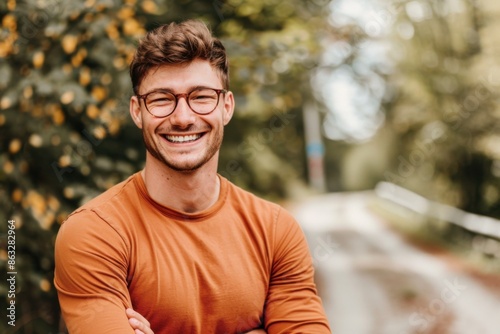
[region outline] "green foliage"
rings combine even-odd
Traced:
[[[302,136],[301,105],[310,95],[308,71],[315,66],[320,50],[317,38],[326,25],[327,1],[217,1],[55,0],[9,0],[0,4],[0,141],[3,149],[0,154],[0,204],[1,233],[6,233],[7,219],[16,220],[16,263],[18,292],[16,298],[16,327],[8,330],[17,333],[55,333],[61,330],[56,294],[53,284],[53,245],[59,225],[69,213],[84,202],[140,169],[143,164],[144,153],[140,132],[131,124],[128,114],[128,103],[131,93],[127,67],[138,39],[148,30],[162,23],[197,17],[209,23],[216,34],[224,40],[231,62],[231,89],[236,93],[237,105],[236,116],[227,129],[225,142],[221,157],[220,173],[242,186],[270,197],[286,196],[289,182],[299,182],[305,174]],[[3,237],[0,262],[4,268],[7,255]],[[6,291],[2,286],[0,307],[5,310],[7,304]]]
[[[401,5],[402,9],[395,24],[392,53],[397,64],[396,70],[391,77],[393,98],[388,109],[386,126],[394,131],[401,140],[398,145],[397,157],[391,172],[386,173],[386,178],[415,190],[432,199],[462,208],[467,211],[500,217],[500,153],[499,149],[500,111],[498,104],[498,94],[500,71],[497,61],[500,54],[494,44],[499,42],[494,23],[498,18],[495,1],[483,1],[480,7],[473,2],[464,1],[454,5],[444,2],[423,1],[410,3],[405,1]]]

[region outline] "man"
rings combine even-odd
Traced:
[[[312,261],[302,232],[292,217],[277,205],[264,201],[237,187],[217,174],[218,157],[224,129],[234,113],[234,96],[228,89],[228,65],[224,48],[203,23],[196,21],[186,21],[182,23],[162,26],[148,33],[140,43],[130,67],[130,72],[135,95],[130,99],[130,113],[134,122],[142,131],[147,152],[145,168],[86,204],[70,215],[61,228],[56,241],[56,265],[55,280],[63,316],[71,334],[88,333],[272,333],[331,333],[313,281]]]

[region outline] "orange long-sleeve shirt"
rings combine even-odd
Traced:
[[[56,261],[55,282],[64,319],[71,334],[108,333],[124,334],[133,332],[126,318],[125,308],[132,307],[148,319],[155,333],[243,333],[262,326],[269,333],[331,333],[314,283],[312,262],[303,233],[293,218],[279,206],[258,198],[221,178],[221,189],[218,202],[207,210],[193,214],[181,213],[158,204],[149,197],[141,176],[137,173],[91,201],[70,215],[60,229],[56,242]]]

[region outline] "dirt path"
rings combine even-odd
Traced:
[[[366,205],[371,193],[352,193],[348,194],[332,194],[313,198],[291,208],[307,236],[316,267],[317,284],[334,334],[407,334],[418,333],[441,334],[500,334],[500,296],[474,277],[443,257],[438,257],[411,245],[387,226],[382,220],[368,209]],[[489,283],[500,287],[500,277],[488,277]]]

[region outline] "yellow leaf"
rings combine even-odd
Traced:
[[[113,40],[115,40],[119,38],[120,36],[120,34],[116,26],[115,22],[112,22],[108,24],[106,28],[106,32],[109,38]]]
[[[86,49],[82,48],[77,52],[77,54],[72,57],[71,62],[74,68],[79,67],[87,55],[87,53]]]
[[[61,109],[57,109],[52,115],[52,119],[53,123],[57,125],[61,125],[64,122],[65,118],[64,114]]]
[[[86,0],[84,4],[85,7],[90,8],[94,6],[96,1],[94,0]]]
[[[85,59],[86,58],[88,53],[86,48],[83,48],[83,47],[79,49],[78,52],[78,56],[79,54],[81,58],[82,56],[82,59]]]
[[[69,104],[74,100],[75,94],[73,91],[67,91],[62,94],[60,99],[61,103],[65,104]]]
[[[78,42],[78,38],[77,36],[68,34],[64,36],[61,42],[63,50],[68,54],[73,53],[76,48]]]
[[[7,40],[3,40],[5,41],[0,41],[0,58],[5,58],[10,54],[13,52],[13,45]]]
[[[12,104],[12,100],[8,97],[2,97],[2,99],[0,101],[0,109],[5,109],[9,108]]]
[[[10,142],[9,147],[9,151],[11,154],[15,154],[15,153],[19,152],[22,146],[22,142],[18,139],[14,139]]]
[[[98,127],[96,127],[93,132],[94,136],[98,139],[104,139],[106,135],[106,131],[104,127],[100,126]]]
[[[23,191],[21,189],[17,188],[12,192],[12,198],[13,202],[17,203],[21,202],[21,201],[23,197]]]
[[[107,95],[107,91],[104,87],[100,86],[94,86],[91,93],[92,97],[98,102],[100,102],[105,99]]]
[[[45,292],[49,292],[51,288],[51,286],[50,282],[46,279],[42,279],[40,282],[40,289]]]
[[[79,81],[82,86],[86,86],[90,83],[91,79],[91,72],[89,68],[85,67],[83,68],[82,68],[79,74]]]
[[[74,197],[75,193],[73,189],[70,187],[65,187],[63,191],[63,193],[65,197],[70,199]]]
[[[113,59],[113,64],[115,68],[120,69],[124,68],[126,65],[126,64],[125,60],[121,57],[118,56]]]
[[[95,105],[91,104],[90,106],[89,104],[86,110],[86,113],[89,118],[94,119],[98,117],[100,112],[100,110]]]
[[[121,20],[125,20],[130,18],[134,16],[134,10],[130,7],[124,7],[118,12],[117,17]]]
[[[143,34],[144,33],[144,29],[143,28],[139,22],[133,18],[129,18],[124,21],[123,26],[123,30],[124,34],[130,36]]]
[[[85,165],[86,166],[82,166],[80,169],[81,173],[86,176],[90,174],[91,170],[89,166]]]
[[[42,137],[38,134],[32,134],[29,138],[29,143],[34,147],[41,147],[43,143],[43,141]]]
[[[112,76],[108,73],[106,73],[101,76],[101,83],[104,85],[109,85],[112,81]]]
[[[13,15],[9,14],[5,15],[2,21],[2,26],[6,28],[11,31],[16,31],[17,27],[17,24],[16,19]]]
[[[52,212],[48,212],[43,216],[39,218],[39,223],[42,228],[46,230],[49,230],[53,223],[55,222],[56,218],[54,213]],[[49,283],[49,288],[47,289],[50,289],[50,285]]]
[[[154,1],[149,0],[145,0],[142,4],[142,9],[146,12],[152,14],[154,14],[158,12],[158,7]]]
[[[112,119],[107,125],[108,126],[108,130],[111,135],[115,135],[119,132],[120,128],[120,121],[116,119]]]
[[[33,93],[33,89],[32,86],[28,86],[24,88],[23,92],[23,96],[25,99],[29,99],[31,98]]]
[[[3,169],[6,174],[11,174],[14,170],[14,166],[12,162],[10,161],[6,161],[3,166]]]
[[[43,66],[45,57],[43,52],[41,51],[37,51],[33,56],[33,64],[36,69],[40,68]]]
[[[56,211],[59,210],[60,206],[60,204],[59,200],[55,197],[51,195],[50,197],[49,195],[48,202],[47,200],[49,206],[52,211]]]
[[[66,167],[70,165],[71,161],[71,159],[69,155],[64,155],[60,157],[59,161],[59,165],[62,167]]]
[[[7,3],[7,9],[12,12],[13,11],[16,9],[16,0],[8,0]]]
[[[43,215],[46,211],[46,203],[44,197],[40,194],[34,190],[30,190],[27,195],[26,201],[27,202],[22,205],[26,204],[28,208],[29,206],[34,214],[34,215],[39,216]]]

